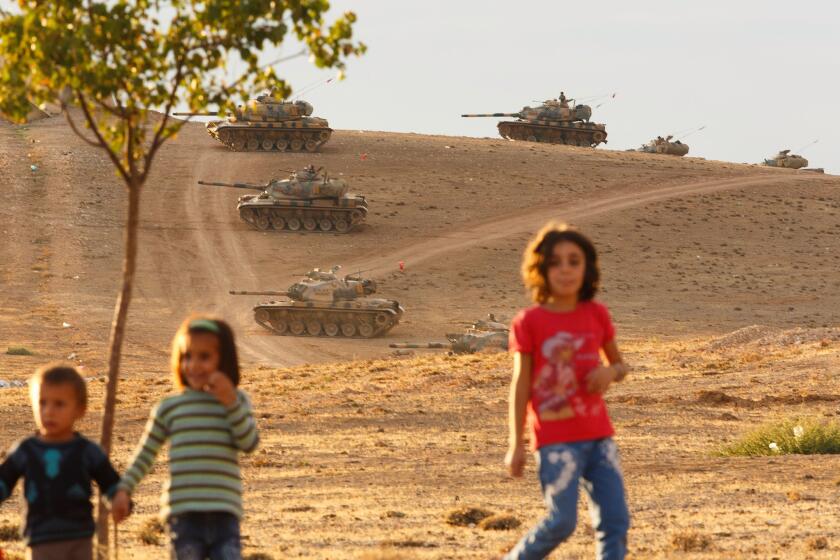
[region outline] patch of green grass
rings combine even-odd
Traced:
[[[724,447],[719,452],[719,456],[767,456],[791,454],[840,454],[840,424],[835,421],[825,422],[814,418],[806,419],[787,418],[776,422],[766,424],[744,435],[735,442]]]
[[[14,346],[12,347],[8,347],[6,354],[8,355],[31,356],[35,354],[23,346]]]

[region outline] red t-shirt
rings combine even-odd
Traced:
[[[579,302],[574,311],[564,312],[550,311],[538,305],[521,311],[513,320],[510,333],[510,351],[530,354],[532,359],[531,390],[528,406],[528,412],[533,432],[533,445],[537,449],[548,444],[597,439],[612,436],[614,432],[603,398],[598,394],[591,394],[586,391],[586,376],[594,368],[602,364],[600,349],[614,338],[615,332],[607,309],[603,304],[593,301]]]

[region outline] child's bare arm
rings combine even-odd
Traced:
[[[115,522],[120,523],[131,514],[131,498],[127,491],[119,489],[113,497],[111,503],[111,512]]]
[[[517,477],[522,475],[524,468],[526,455],[523,445],[526,408],[530,396],[531,380],[531,354],[516,352],[514,356],[514,364],[509,397],[509,448],[505,460],[511,476]]]
[[[615,341],[612,340],[604,345],[603,351],[610,365],[595,368],[587,374],[587,392],[601,394],[605,393],[612,383],[622,381],[628,372],[628,369],[622,358]]]
[[[609,364],[615,371],[616,375],[614,380],[618,382],[622,381],[626,376],[629,370],[628,366],[624,363],[623,358],[618,348],[616,341],[613,339],[604,345],[603,350]]]

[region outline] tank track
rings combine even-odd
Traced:
[[[244,152],[264,151],[273,152],[316,152],[331,138],[332,128],[309,128],[237,126],[224,125],[219,127],[214,136],[233,151]]]
[[[254,319],[260,325],[275,334],[287,336],[296,336],[338,338],[373,338],[384,334],[399,323],[400,316],[396,311],[387,309],[365,310],[358,309],[281,307],[268,305],[261,305],[254,308]]]
[[[588,147],[595,147],[606,140],[606,132],[597,128],[553,126],[520,122],[499,122],[498,127],[500,136],[507,139],[523,141],[539,142]]]
[[[365,222],[367,211],[367,206],[361,206],[354,208],[312,208],[302,207],[268,208],[243,207],[239,209],[241,219],[262,231],[272,230],[285,231],[324,232],[347,233],[357,226]]]

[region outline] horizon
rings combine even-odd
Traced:
[[[693,157],[741,163],[759,163],[785,148],[805,156],[811,167],[823,167],[828,172],[839,173],[840,113],[834,101],[840,88],[840,63],[818,53],[840,51],[840,39],[831,23],[840,21],[840,6],[811,1],[798,5],[795,14],[782,1],[727,3],[717,0],[699,5],[674,4],[661,0],[631,6],[612,0],[571,19],[568,27],[562,26],[569,9],[549,1],[534,2],[522,24],[510,18],[499,2],[430,2],[418,4],[374,4],[339,0],[332,2],[331,14],[353,9],[358,17],[353,37],[367,44],[367,54],[347,61],[346,79],[310,89],[302,98],[314,105],[313,115],[328,119],[332,128],[496,138],[498,118],[461,118],[462,113],[514,112],[565,91],[569,98],[603,97],[592,105],[592,122],[606,124],[609,142],[597,149],[623,150],[636,148],[659,135],[706,127],[684,138]],[[302,56],[276,65],[279,75],[289,81],[297,92],[335,75],[335,71],[319,71]],[[265,52],[260,58],[267,62],[298,51],[300,46],[292,41],[280,51]]]

